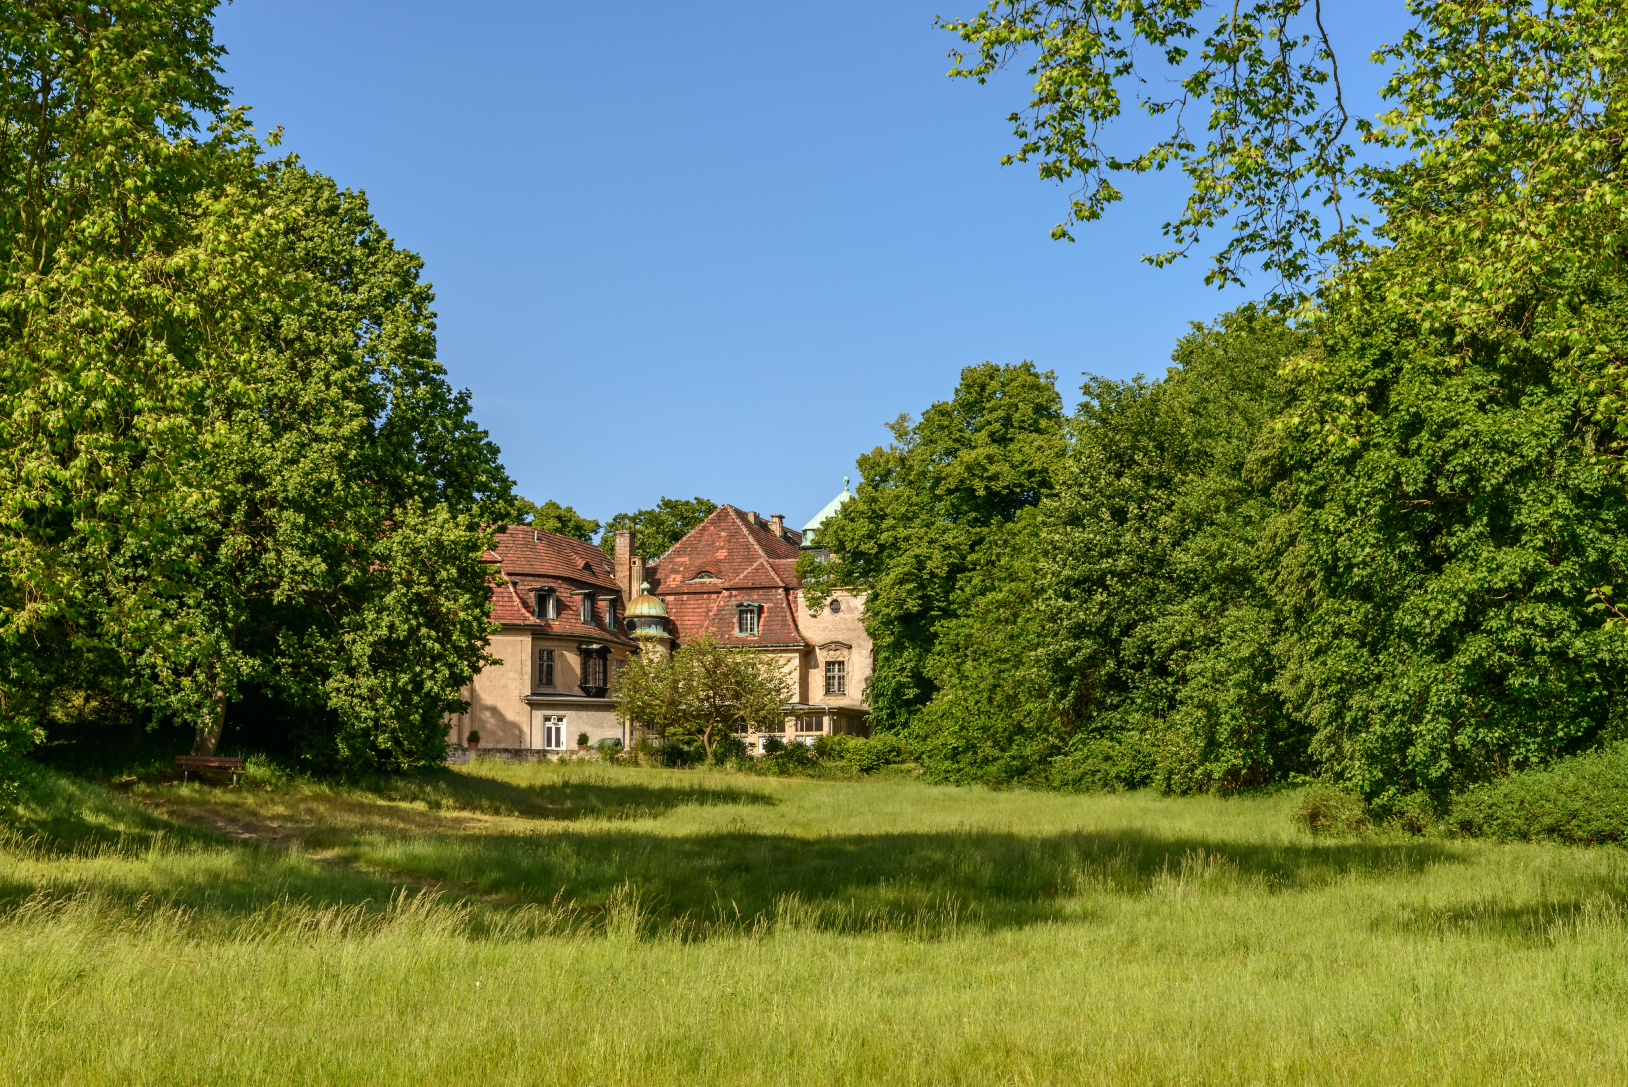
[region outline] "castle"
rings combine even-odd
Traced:
[[[557,753],[612,738],[627,745],[637,738],[616,718],[615,677],[641,643],[681,653],[686,640],[706,630],[724,644],[781,658],[796,680],[782,731],[747,734],[746,742],[759,752],[770,738],[808,742],[823,734],[869,734],[864,686],[872,671],[871,644],[862,624],[863,597],[839,590],[819,616],[808,611],[794,567],[799,555],[815,548],[820,524],[852,495],[845,489],[799,531],[786,527],[781,514],[767,518],[723,505],[666,552],[646,563],[632,531],[616,532],[612,556],[593,544],[529,527],[508,527],[484,557],[502,575],[492,594],[491,617],[500,627],[489,648],[496,659],[461,692],[470,709],[449,718],[448,743],[462,746],[471,731],[478,731],[481,747]]]

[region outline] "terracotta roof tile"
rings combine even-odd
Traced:
[[[493,589],[490,616],[495,622],[532,627],[536,632],[630,646],[635,644],[629,636],[596,623],[582,623],[575,591],[591,591],[599,598],[622,595],[611,575],[611,562],[597,546],[546,531],[514,526],[498,536],[495,551],[488,551],[483,560],[497,564],[504,580]],[[530,590],[543,586],[552,586],[559,592],[559,618],[539,623],[533,613],[533,599]],[[596,615],[603,616],[603,605],[596,603]]]
[[[706,630],[732,645],[807,645],[796,624],[791,594],[801,588],[793,568],[799,553],[800,534],[788,529],[785,538],[777,537],[767,523],[750,520],[744,512],[725,504],[665,553],[648,571],[653,594],[663,601],[680,638]],[[737,605],[751,602],[761,606],[758,636],[737,635]]]

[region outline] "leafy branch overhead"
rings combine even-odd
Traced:
[[[1377,119],[1351,118],[1319,0],[1266,0],[1249,6],[1188,0],[998,0],[969,18],[943,21],[961,41],[951,75],[980,81],[1022,57],[1034,81],[1028,110],[1011,116],[1020,145],[1005,161],[1036,161],[1042,178],[1079,183],[1067,217],[1053,236],[1071,238],[1070,224],[1094,220],[1123,195],[1112,178],[1176,168],[1188,178],[1187,204],[1164,228],[1172,247],[1143,259],[1161,265],[1188,253],[1210,231],[1229,227],[1231,234],[1212,260],[1208,283],[1240,283],[1254,263],[1274,278],[1280,298],[1304,293],[1329,273],[1369,261],[1387,247],[1408,251],[1407,269],[1382,265],[1382,293],[1427,324],[1494,326],[1535,286],[1572,271],[1596,276],[1618,268],[1622,253],[1624,192],[1619,167],[1624,131],[1621,97],[1628,65],[1628,19],[1617,5],[1589,0],[1554,4],[1412,1],[1415,28],[1371,57],[1391,67],[1383,93],[1390,106]],[[1145,149],[1117,153],[1110,142],[1113,123],[1132,107],[1168,124],[1167,135]],[[1371,236],[1364,233],[1364,203],[1381,212]],[[1201,134],[1189,110],[1205,108]]]

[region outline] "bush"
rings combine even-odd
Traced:
[[[894,734],[883,733],[869,738],[847,735],[822,736],[813,744],[812,752],[820,761],[844,765],[864,773],[874,773],[888,766],[911,761],[911,753],[904,741]]]
[[[1355,833],[1369,826],[1369,817],[1367,807],[1363,799],[1354,793],[1326,785],[1315,785],[1304,789],[1294,814],[1294,819],[1315,834],[1328,834]]]
[[[466,744],[478,744],[480,741],[480,735],[478,731],[471,729],[466,736]]]
[[[1517,772],[1459,796],[1448,814],[1448,824],[1462,833],[1502,840],[1550,840],[1579,844],[1593,844],[1628,841],[1628,743],[1616,743],[1600,751],[1563,759],[1544,769]]]

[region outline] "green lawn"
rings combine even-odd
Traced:
[[[26,798],[0,851],[0,1083],[507,1084],[1495,1083],[1628,1081],[1628,855],[1618,850],[1395,839],[1316,840],[1292,824],[1293,798],[1168,799],[1142,794],[1084,797],[934,787],[907,780],[824,782],[588,765],[477,767],[373,788],[136,786],[128,797],[56,776]]]

